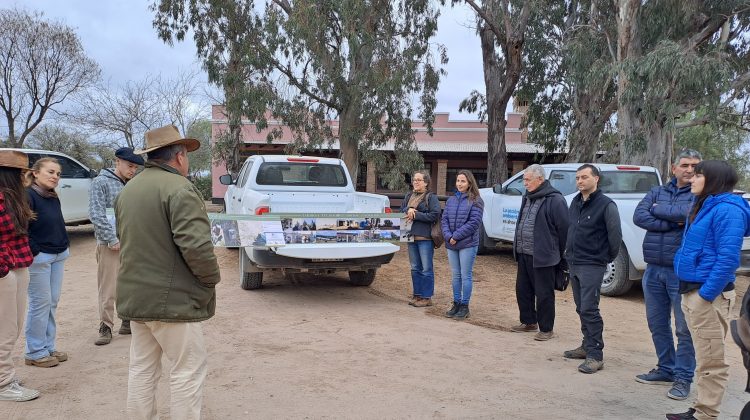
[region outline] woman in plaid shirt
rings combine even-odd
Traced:
[[[16,377],[11,354],[19,335],[26,312],[26,298],[29,281],[28,268],[33,260],[28,240],[28,226],[33,214],[26,198],[24,183],[24,176],[28,168],[28,157],[24,153],[6,150],[0,152],[0,401],[26,401],[38,398],[39,392],[22,386]]]

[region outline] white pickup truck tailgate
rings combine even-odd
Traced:
[[[344,243],[322,244],[291,244],[276,248],[276,254],[288,257],[306,259],[347,259],[372,257],[390,254],[397,252],[399,248],[396,244],[381,242],[379,243]]]
[[[287,191],[281,192],[261,191],[269,197],[271,212],[276,213],[344,213],[352,211],[352,193],[311,192]],[[382,211],[378,207],[374,207],[371,211]]]

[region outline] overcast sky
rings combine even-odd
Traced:
[[[4,3],[32,10],[43,11],[47,18],[62,21],[76,30],[82,41],[86,53],[100,65],[103,78],[117,84],[140,79],[150,74],[174,75],[178,69],[191,68],[201,69],[195,57],[195,48],[191,38],[171,48],[158,39],[152,25],[153,14],[147,9],[151,1],[137,0],[65,0],[61,1],[39,0],[16,0]],[[473,22],[472,13],[466,5],[453,8],[446,7],[442,10],[436,42],[447,46],[449,62],[446,68],[448,75],[441,81],[436,112],[450,112],[452,119],[477,119],[474,115],[458,113],[458,103],[474,89],[484,91],[481,56],[479,41],[472,26]]]

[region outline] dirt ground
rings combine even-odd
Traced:
[[[471,321],[461,322],[441,317],[451,300],[449,270],[444,248],[436,252],[436,307],[420,309],[406,305],[411,290],[407,252],[401,250],[389,265],[381,269],[372,288],[350,287],[344,275],[287,279],[279,275],[268,276],[261,290],[245,292],[239,288],[236,250],[216,249],[222,269],[216,316],[203,324],[210,356],[203,411],[205,419],[286,418],[380,418],[617,419],[660,419],[665,412],[686,411],[691,401],[678,402],[666,398],[667,387],[638,384],[633,377],[654,367],[655,358],[645,319],[642,292],[638,287],[622,298],[602,298],[601,308],[605,323],[605,369],[593,376],[577,373],[577,362],[563,359],[561,353],[580,344],[580,330],[570,291],[557,294],[556,338],[544,343],[533,341],[532,335],[507,332],[517,320],[514,286],[516,267],[507,250],[477,257]],[[43,392],[39,399],[25,403],[0,402],[0,419],[125,419],[129,337],[116,335],[110,346],[93,346],[97,333],[95,242],[91,225],[69,229],[72,243],[58,314],[58,349],[70,352],[70,360],[50,370],[23,366],[22,337],[15,352],[18,374],[26,384]],[[728,359],[732,367],[722,418],[736,418],[750,396],[743,393],[745,374],[738,348],[728,344]],[[162,418],[168,418],[168,365],[166,361],[157,394]],[[748,278],[740,277],[737,282],[739,295],[748,287]]]

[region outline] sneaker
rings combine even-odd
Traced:
[[[554,337],[554,335],[553,331],[544,332],[540,331],[534,336],[534,340],[539,341],[547,341]]]
[[[590,358],[586,358],[584,363],[578,366],[578,370],[583,373],[589,374],[593,374],[602,369],[603,369],[604,363],[603,361]]]
[[[694,408],[690,408],[687,412],[681,413],[670,413],[666,414],[666,419],[671,420],[695,420],[696,418],[694,415],[696,411]]]
[[[579,346],[578,348],[571,350],[564,351],[563,356],[564,358],[573,359],[586,359],[586,352],[583,347],[584,346]]]
[[[0,390],[0,401],[14,401],[18,402],[27,401],[35,399],[40,395],[39,391],[21,386],[18,382],[13,381]]]
[[[102,345],[106,345],[110,343],[112,339],[112,333],[110,328],[105,324],[101,322],[99,330],[99,335],[96,341],[95,340],[95,345],[99,346]]]
[[[522,323],[511,327],[511,331],[514,332],[535,332],[539,329],[537,324],[526,324]]]
[[[445,316],[451,318],[455,316],[458,311],[460,304],[454,301],[452,304],[451,308],[445,313]]]
[[[431,299],[429,298],[421,298],[414,303],[413,306],[418,307],[424,307],[433,306],[433,303]]]
[[[50,356],[46,356],[39,359],[25,359],[25,364],[30,366],[43,367],[47,368],[57,366],[60,362],[56,357]]]
[[[470,317],[469,305],[467,304],[459,304],[459,305],[458,309],[453,317],[453,319],[458,320],[463,320]]]
[[[68,360],[68,356],[67,353],[59,351],[54,351],[50,353],[50,356],[54,357],[60,362],[64,362]]]
[[[120,328],[118,332],[119,335],[131,335],[130,320],[122,320],[122,323]]]
[[[638,375],[635,378],[636,381],[640,383],[656,385],[671,385],[674,381],[672,376],[658,369],[653,369],[647,373]]]
[[[670,390],[668,391],[667,396],[672,399],[677,400],[685,400],[689,396],[691,384],[687,381],[683,380],[675,380]]]

